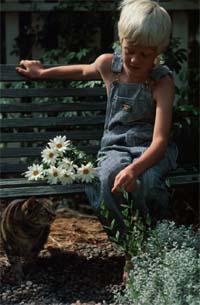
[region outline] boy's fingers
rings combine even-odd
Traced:
[[[114,184],[112,190],[112,192],[116,192],[118,188],[122,185],[122,182],[119,176],[118,175],[115,179]]]
[[[123,181],[119,181],[115,183],[114,184],[114,185],[111,191],[113,192],[117,192],[118,190],[119,189],[123,187],[124,187],[124,185]]]
[[[117,192],[117,190],[120,186],[121,185],[117,184],[115,185],[114,185],[111,191],[114,193],[115,192]]]
[[[16,67],[16,71],[24,75],[27,75],[28,73],[29,72],[25,69],[19,68],[21,67]]]

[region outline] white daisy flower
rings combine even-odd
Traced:
[[[50,168],[45,170],[47,181],[51,184],[57,184],[59,182],[62,169],[59,167],[53,166],[55,165],[50,165]]]
[[[76,178],[75,172],[71,170],[62,169],[60,173],[60,180],[62,184],[62,185],[71,184],[73,183]]]
[[[36,181],[43,178],[44,176],[43,166],[38,164],[33,164],[33,165],[28,167],[28,171],[25,172],[24,175],[29,180],[34,180]]]
[[[55,150],[56,149],[50,148],[48,148],[48,147],[44,149],[41,154],[42,156],[43,163],[44,162],[48,164],[55,164],[56,160],[57,160],[58,154]]]
[[[67,158],[63,158],[59,164],[59,166],[60,166],[65,169],[67,170],[74,171],[72,170],[77,169],[77,165],[76,164],[75,165],[73,161]]]
[[[58,151],[62,153],[63,153],[67,150],[69,150],[69,145],[70,147],[71,142],[70,140],[66,140],[66,136],[56,136],[54,139],[50,140],[49,144],[48,142],[49,147]]]
[[[82,182],[90,183],[95,178],[96,174],[95,168],[93,166],[91,162],[87,163],[86,165],[82,164],[80,168],[78,168],[78,177],[81,181]]]

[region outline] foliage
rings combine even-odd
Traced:
[[[157,223],[157,227],[151,228],[149,218],[142,219],[134,208],[133,202],[129,200],[127,193],[122,190],[127,203],[123,205],[122,213],[124,217],[124,221],[127,228],[127,236],[122,240],[119,239],[120,235],[117,230],[115,237],[111,238],[117,244],[119,249],[122,250],[131,257],[131,262],[128,279],[125,290],[121,293],[115,294],[115,304],[126,305],[148,305],[152,304],[157,305],[200,305],[199,296],[200,284],[199,280],[200,266],[200,228],[196,233],[191,226],[177,226],[174,222],[165,220]],[[110,215],[105,203],[101,203],[101,209],[102,215],[109,220]],[[112,220],[106,229],[111,232],[115,226],[115,220]]]
[[[122,193],[126,202],[123,204],[121,204],[122,210],[121,212],[123,216],[124,222],[126,229],[126,234],[122,240],[120,234],[120,233],[117,229],[115,237],[110,236],[110,239],[116,243],[119,249],[132,256],[136,255],[142,252],[145,239],[147,237],[151,222],[148,215],[144,218],[140,216],[139,211],[135,208],[134,203],[132,199],[130,199],[129,195],[123,188],[118,191]],[[115,228],[116,222],[112,217],[107,207],[105,202],[101,202],[100,209],[100,213],[107,221],[108,225],[103,227],[112,234],[113,229]]]
[[[181,128],[187,127],[187,126],[191,127],[193,125],[196,129],[198,126],[198,122],[197,122],[199,114],[199,108],[191,104],[184,104],[178,103],[174,108],[174,127]]]
[[[199,253],[200,247],[200,230],[195,233],[191,227],[182,226],[178,227],[172,222],[164,221],[158,224],[147,240],[145,250],[141,255],[134,256],[132,259],[134,269],[130,272],[126,288],[122,295],[118,294],[116,297],[117,304],[148,305],[152,304],[157,305],[200,305],[199,297],[200,285],[199,279],[200,269],[200,257]]]
[[[167,50],[163,54],[163,59],[165,63],[171,70],[176,72],[177,73],[181,70],[182,66],[183,63],[187,60],[186,51],[184,48],[180,48],[180,38],[176,37],[173,37]]]

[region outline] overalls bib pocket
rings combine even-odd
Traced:
[[[134,121],[135,111],[135,101],[126,97],[125,98],[123,97],[117,96],[113,104],[112,110],[111,112],[112,118],[114,118],[124,124],[128,124]]]
[[[152,141],[153,133],[153,126],[150,125],[150,124],[146,126],[145,125],[137,126],[136,126],[129,130],[126,135],[126,142],[127,146],[132,147],[138,146],[142,146],[146,147],[150,145]]]

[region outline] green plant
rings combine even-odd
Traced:
[[[200,269],[200,256],[199,252],[200,248],[200,229],[198,232],[194,232],[192,227],[181,226],[177,227],[174,222],[164,221],[158,224],[146,241],[145,251],[139,255],[133,257],[132,260],[134,268],[130,273],[125,291],[121,294],[116,294],[116,304],[130,305],[199,305],[200,303],[199,299],[200,283],[199,279]]]
[[[165,63],[171,70],[176,72],[177,73],[181,70],[182,66],[183,63],[187,60],[186,49],[182,48],[180,48],[180,38],[176,37],[173,37],[170,42],[170,44],[166,51],[163,54],[163,59]]]
[[[144,217],[140,216],[139,211],[135,208],[134,203],[132,199],[130,199],[129,194],[122,189],[118,191],[121,192],[126,202],[123,204],[121,204],[121,212],[123,217],[124,223],[126,229],[126,233],[122,240],[119,230],[115,230],[116,225],[116,221],[113,217],[106,205],[105,202],[101,202],[100,209],[100,213],[107,221],[108,225],[103,225],[107,232],[112,234],[110,238],[114,243],[115,242],[119,250],[123,251],[131,257],[138,254],[142,252],[144,246],[144,242],[148,235],[148,233],[151,223],[149,216]],[[116,231],[115,236],[112,236],[114,231]]]

